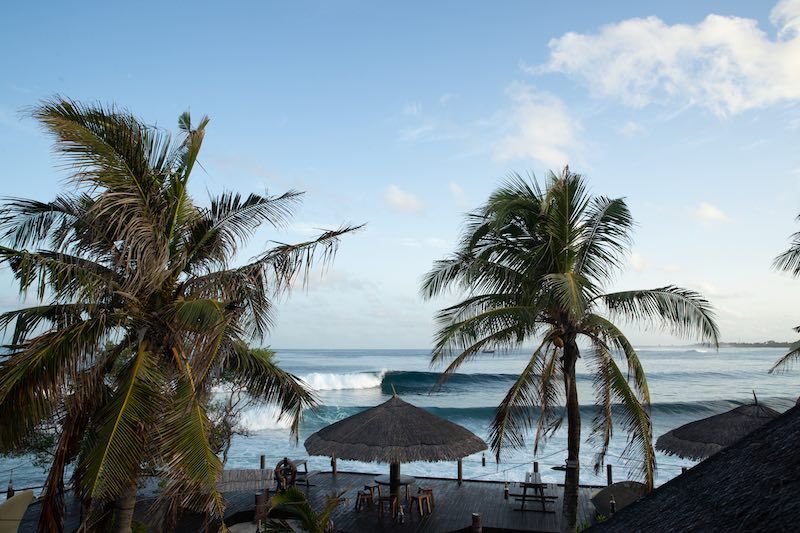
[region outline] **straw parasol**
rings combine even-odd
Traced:
[[[395,394],[388,401],[325,427],[307,438],[304,445],[309,454],[335,457],[339,459],[390,463],[391,491],[394,496],[399,492],[400,463],[415,461],[435,462],[460,460],[464,457],[487,449],[486,443],[467,429],[430,413],[404,401]]]
[[[703,460],[737,441],[779,415],[779,413],[770,408],[759,404],[756,399],[753,404],[743,405],[721,414],[715,415],[693,422],[684,425],[670,431],[659,437],[656,443],[656,448],[668,454],[696,460]]]

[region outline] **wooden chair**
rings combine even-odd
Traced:
[[[355,510],[358,511],[362,509],[366,506],[371,508],[374,502],[372,496],[370,492],[366,490],[362,490],[357,493],[355,506]]]
[[[369,492],[371,499],[375,500],[376,492],[378,497],[382,496],[381,495],[381,491],[380,486],[376,483],[372,483],[364,485],[364,490]]]
[[[424,516],[425,512],[425,506],[427,506],[427,513],[431,515],[431,502],[430,497],[427,493],[419,492],[417,494],[411,497],[411,501],[409,507],[409,513],[410,515],[413,511],[414,502],[415,504],[416,502],[420,516]]]
[[[428,487],[419,487],[418,489],[418,493],[420,493],[428,495],[429,497],[431,507],[435,506],[435,501],[433,491],[433,489]]]
[[[398,499],[396,496],[389,495],[385,496],[379,496],[378,501],[379,513],[382,518],[384,511],[384,506],[386,506],[390,513],[390,516],[394,519],[397,513],[398,503]]]

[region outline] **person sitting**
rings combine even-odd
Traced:
[[[297,474],[297,469],[293,462],[288,459],[285,456],[276,466],[274,471],[277,482],[277,490],[282,492],[288,488],[294,486]]]

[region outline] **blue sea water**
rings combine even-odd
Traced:
[[[250,430],[250,436],[235,438],[228,461],[229,467],[257,467],[260,455],[265,455],[270,466],[283,457],[307,458],[302,443],[310,434],[329,424],[387,400],[394,390],[407,401],[464,426],[488,441],[488,428],[496,407],[529,357],[529,352],[485,354],[466,365],[440,388],[432,390],[440,374],[429,368],[429,350],[301,350],[279,349],[277,353],[280,366],[300,377],[316,390],[321,406],[305,413],[298,443],[291,437],[286,420],[276,420],[276,410],[271,407],[252,409],[244,413],[243,421]],[[677,426],[724,411],[752,401],[754,389],[760,402],[782,412],[793,405],[800,392],[800,370],[768,375],[769,368],[786,351],[782,349],[746,348],[698,349],[697,348],[639,348],[639,356],[646,370],[651,395],[654,438]],[[482,466],[481,453],[464,459],[464,478],[521,480],[537,459],[544,480],[563,483],[563,472],[551,469],[565,461],[566,436],[565,425],[534,456],[531,436],[525,449],[505,451],[498,465],[490,452],[486,452],[486,466]],[[586,441],[595,411],[591,376],[579,362],[578,379],[584,438],[581,454],[581,483],[605,484],[605,471],[596,476],[592,469],[595,447]],[[13,466],[15,487],[41,485],[45,474],[26,459],[0,459],[0,482],[5,481]],[[616,426],[606,462],[614,465],[615,479],[628,479],[628,462],[620,457],[626,445],[626,435],[623,427]],[[402,469],[406,474],[456,477],[456,463],[420,463],[403,464]],[[659,453],[656,484],[660,484],[679,474],[682,466],[692,466],[693,462]],[[338,469],[365,472],[388,472],[388,466],[339,460]],[[323,457],[309,457],[309,468],[325,470],[330,468],[330,459]]]

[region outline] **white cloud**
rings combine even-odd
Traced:
[[[533,158],[554,169],[562,167],[570,161],[569,152],[579,149],[578,133],[581,129],[579,123],[573,119],[563,102],[556,96],[536,89],[523,83],[515,82],[508,87],[507,92],[513,103],[513,107],[509,121],[511,126],[515,131],[501,140],[495,152],[495,157],[500,160],[520,158]]]
[[[583,81],[596,96],[618,98],[626,105],[638,108],[654,103],[704,106],[720,117],[780,102],[800,99],[800,0],[782,0],[772,10],[770,20],[778,29],[778,38],[772,38],[752,19],[711,14],[698,24],[667,24],[657,17],[635,18],[604,26],[595,34],[567,33],[549,42],[551,54],[548,62],[536,71],[561,72]]]
[[[418,213],[424,210],[424,205],[422,201],[412,194],[404,191],[395,185],[390,185],[387,189],[385,195],[385,199],[392,209],[399,212],[412,213]]]
[[[457,206],[461,209],[465,209],[468,207],[469,203],[468,199],[464,190],[457,182],[451,181],[449,184],[450,191],[452,195],[454,201]]]
[[[645,133],[645,128],[640,124],[636,122],[632,121],[627,121],[623,126],[618,129],[619,133],[627,137],[633,137]]]
[[[727,215],[720,209],[706,202],[701,202],[698,207],[691,210],[691,213],[694,218],[702,222],[719,222],[727,220]]]
[[[637,252],[631,252],[628,257],[628,262],[633,269],[638,272],[643,271],[647,264],[644,258]]]
[[[421,114],[421,106],[416,103],[409,103],[404,106],[403,113],[404,115],[413,116],[417,116]]]
[[[662,266],[662,270],[665,272],[670,273],[675,273],[680,271],[681,270],[680,266],[675,264],[670,263]]]
[[[445,93],[440,96],[439,102],[440,100],[440,104],[445,105],[449,103],[450,101],[458,96],[458,94],[454,93]]]
[[[436,126],[431,122],[427,122],[419,126],[407,128],[405,128],[400,131],[400,139],[409,142],[424,140],[436,131]]]

